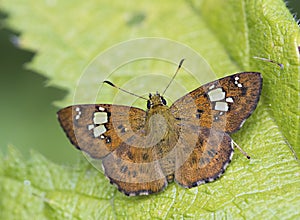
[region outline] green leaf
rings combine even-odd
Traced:
[[[295,219],[300,217],[300,169],[299,162],[295,157],[300,155],[299,136],[299,110],[297,105],[299,90],[298,60],[299,28],[282,1],[278,0],[251,1],[241,0],[163,1],[111,2],[85,1],[72,1],[2,0],[1,8],[6,11],[10,16],[6,23],[10,28],[21,32],[20,47],[36,51],[38,53],[27,67],[49,77],[49,84],[68,89],[70,93],[66,100],[60,102],[62,107],[72,103],[78,80],[85,68],[97,54],[122,41],[145,36],[169,38],[188,45],[205,58],[219,77],[239,71],[258,71],[263,73],[264,83],[261,100],[257,109],[247,121],[242,129],[232,137],[253,157],[249,162],[238,151],[223,177],[217,181],[188,190],[171,183],[163,193],[144,197],[127,197],[120,193],[105,179],[104,175],[83,161],[71,167],[54,164],[34,152],[29,162],[25,160],[12,149],[9,155],[1,157],[0,174],[0,219],[44,219],[49,218],[68,219],[127,218],[131,219],[168,218],[287,218]],[[170,66],[152,63],[145,68],[170,72]],[[252,58],[253,56],[271,59],[284,65],[282,69],[275,64]],[[124,74],[125,80],[135,76],[137,66],[127,69],[132,72]],[[86,90],[83,99],[94,95],[93,91]],[[194,85],[192,81],[183,79],[182,83]],[[93,78],[87,85],[97,84]],[[123,79],[120,74],[115,80]],[[108,93],[108,99],[114,95]]]

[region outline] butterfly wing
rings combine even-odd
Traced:
[[[201,128],[198,133],[198,135],[191,135],[198,141],[195,143],[190,143],[190,137],[183,137],[181,140],[181,144],[177,149],[177,164],[175,174],[175,181],[184,187],[189,188],[197,186],[201,184],[213,181],[220,177],[224,172],[231,160],[233,155],[233,148],[230,136],[223,132],[217,131],[213,129]]]
[[[165,177],[161,170],[160,166],[155,157],[155,153],[154,147],[150,148],[145,148],[145,142],[144,131],[146,112],[140,109],[132,107],[118,105],[100,104],[94,105],[90,104],[88,105],[77,105],[66,107],[58,112],[58,119],[65,132],[73,145],[85,152],[93,159],[102,159],[102,164],[105,175],[109,178],[111,183],[117,185],[119,191],[127,195],[143,195],[158,192],[167,186],[167,182]]]
[[[77,148],[85,152],[90,156],[95,159],[103,158],[122,144],[123,140],[128,138],[133,135],[133,134],[142,130],[144,128],[146,112],[138,108],[118,105],[102,104],[88,104],[86,105],[78,105],[70,106],[60,110],[57,114],[59,122],[73,145]]]
[[[177,150],[175,177],[175,181],[181,185],[188,188],[217,179],[224,172],[232,157],[233,151],[232,140],[228,134],[237,131],[243,124],[245,120],[249,117],[256,107],[260,96],[262,85],[262,79],[260,73],[248,72],[232,75],[204,85],[200,87],[179,99],[169,108],[176,120],[176,124],[181,128],[181,135]]]
[[[159,192],[163,190],[167,185],[167,181],[165,176],[158,161],[155,157],[155,150],[150,148],[140,148],[136,147],[124,142],[121,146],[120,146],[113,152],[103,159],[103,168],[107,177],[110,179],[110,182],[118,187],[118,190],[129,196],[146,195]]]
[[[259,100],[262,86],[262,78],[260,73],[252,72],[243,72],[228,76],[204,85],[191,92],[174,102],[170,109],[172,113],[178,121],[178,124],[186,123],[195,125],[200,125],[201,127],[212,128],[228,133],[232,133],[238,130],[255,109]]]

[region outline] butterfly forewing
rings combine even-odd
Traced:
[[[77,105],[66,107],[58,112],[58,118],[60,123],[71,142],[74,145],[79,149],[87,153],[91,158],[102,158],[120,146],[122,142],[134,134],[143,130],[146,112],[137,108],[127,106],[104,104],[88,104],[86,105]]]
[[[215,81],[204,85],[191,92],[174,102],[170,109],[173,115],[178,119],[178,123],[181,124],[200,125],[201,127],[212,128],[229,133],[237,131],[242,125],[245,120],[249,117],[256,107],[260,96],[262,85],[262,78],[260,73],[252,72],[245,72],[243,73],[238,73]]]

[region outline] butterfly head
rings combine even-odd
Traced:
[[[167,104],[167,103],[163,96],[161,96],[157,91],[156,94],[151,94],[150,92],[149,96],[149,100],[147,102],[147,109],[149,109],[156,106],[163,106]]]

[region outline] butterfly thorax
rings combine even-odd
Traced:
[[[149,95],[148,107],[150,106],[147,111],[146,118],[146,122],[145,131],[147,143],[147,147],[153,147],[157,157],[156,158],[160,160],[160,164],[163,171],[166,176],[171,179],[173,175],[174,171],[175,156],[172,151],[178,141],[180,131],[176,123],[175,119],[166,103],[165,99],[157,93],[158,94],[153,95]]]
[[[145,134],[148,135],[153,136],[153,138],[159,139],[156,137],[160,137],[161,138],[156,141],[162,141],[169,137],[172,133],[176,132],[176,129],[174,128],[175,120],[174,116],[171,113],[168,106],[166,104],[166,100],[158,93],[157,93],[153,95],[151,94],[149,95],[149,99],[147,103],[147,107],[148,109],[146,113],[146,119]]]

